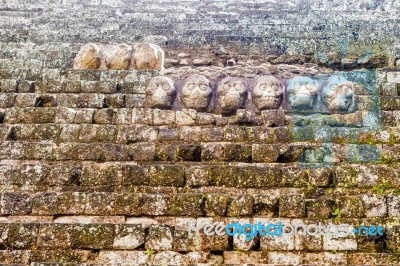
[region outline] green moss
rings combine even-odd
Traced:
[[[395,145],[396,143],[395,135],[394,134],[392,130],[390,129],[389,143],[387,143],[391,146]]]
[[[340,219],[340,210],[338,207],[334,209],[331,213],[332,216],[336,219]]]
[[[153,249],[149,248],[147,250],[146,248],[145,254],[150,257],[154,255],[155,251]]]
[[[396,194],[400,192],[398,189],[391,187],[391,185],[385,182],[386,183],[381,183],[376,185],[371,188],[372,192],[376,194],[391,194],[395,193]]]

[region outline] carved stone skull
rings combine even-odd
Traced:
[[[232,113],[239,109],[243,107],[245,103],[247,94],[245,85],[243,81],[239,78],[227,77],[220,82],[217,89],[217,105],[221,110],[222,114],[227,114]]]
[[[171,108],[174,97],[176,93],[176,90],[174,86],[173,82],[170,78],[161,76],[157,76],[152,78],[148,83],[145,90],[146,96],[146,106],[153,108],[167,109]]]
[[[335,112],[343,113],[348,112],[354,101],[354,88],[355,84],[349,81],[342,77],[331,77],[327,83],[324,87],[322,91],[322,101],[327,107],[330,112],[337,113]]]
[[[289,106],[294,109],[301,110],[308,110],[313,109],[316,102],[318,89],[316,84],[311,78],[305,77],[297,77],[289,80],[287,88],[288,94],[288,98]]]
[[[253,92],[252,99],[253,97],[253,102],[257,108],[261,111],[267,109],[278,109],[282,101],[283,95],[283,86],[279,80],[272,76],[262,76],[257,79],[256,84],[253,88]]]
[[[185,82],[182,88],[181,97],[181,101],[185,108],[190,109],[194,109],[198,111],[205,111],[207,108],[210,102],[212,94],[212,90],[210,85],[210,81],[206,77],[196,74],[195,74],[188,77]]]

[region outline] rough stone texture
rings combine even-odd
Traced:
[[[398,1],[243,1],[148,1],[12,1],[6,0],[1,3],[0,21],[0,263],[17,265],[198,265],[244,264],[275,265],[399,265],[400,171],[400,99]],[[289,224],[348,224],[358,230],[360,226],[379,225],[384,229],[384,236],[352,233],[348,236],[262,236],[246,239],[251,230],[249,226],[241,236],[211,235],[221,224],[240,223],[255,224],[260,221],[264,224],[283,222]],[[190,224],[199,229],[197,234],[187,232]]]
[[[96,69],[100,66],[101,54],[100,49],[96,44],[90,43],[82,47],[77,56],[75,59],[75,63],[77,67],[77,68],[84,69]]]

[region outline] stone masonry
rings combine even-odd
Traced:
[[[197,0],[151,1],[78,0],[40,1],[0,0],[0,265],[7,265],[267,265],[400,265],[400,42],[398,1],[201,1]],[[352,233],[345,237],[324,235],[310,236],[300,234],[277,237],[257,235],[249,241],[244,236],[189,234],[188,227],[235,223],[247,224],[261,223],[312,224],[348,224],[354,227],[378,225],[383,228],[383,235],[368,236]]]

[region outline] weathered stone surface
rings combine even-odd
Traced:
[[[115,229],[115,235],[113,247],[116,249],[135,249],[145,243],[145,233],[144,228],[140,225],[117,225]]]
[[[305,213],[305,207],[304,196],[300,195],[290,195],[286,196],[281,196],[279,200],[279,216],[282,217],[304,217]]]
[[[115,263],[126,264],[133,263],[138,265],[145,264],[148,262],[149,258],[144,251],[101,251],[99,254],[99,258],[98,263],[107,264],[111,264]]]
[[[32,210],[32,196],[28,193],[2,193],[1,200],[1,214],[4,215],[15,215],[30,214]]]
[[[125,44],[117,44],[110,47],[105,51],[104,50],[105,58],[105,62],[108,69],[128,69],[131,57],[132,49],[131,47]]]
[[[158,46],[153,44],[145,43],[135,44],[134,47],[133,57],[131,60],[131,67],[134,61],[134,69],[141,70],[162,70],[164,66],[164,53],[162,49]]]
[[[168,250],[172,249],[173,245],[172,229],[167,226],[157,225],[151,225],[149,228],[149,233],[146,239],[145,248],[150,248],[156,250]]]
[[[80,49],[80,50],[78,54],[75,59],[75,63],[78,68],[85,69],[96,69],[100,66],[101,54],[100,49],[96,44],[90,43],[85,45]]]

